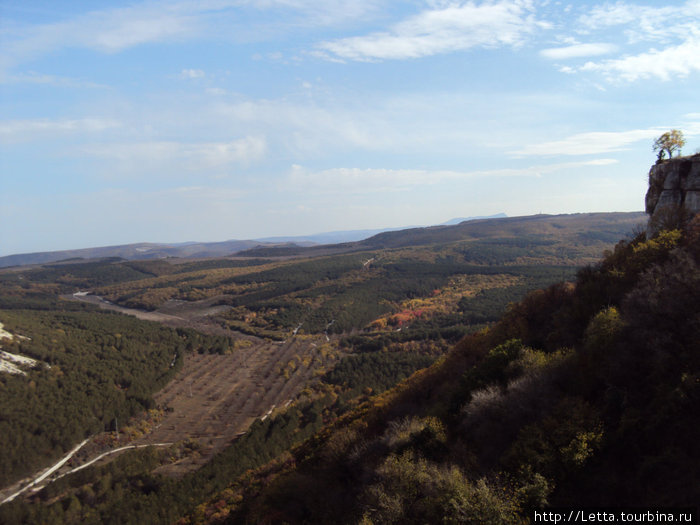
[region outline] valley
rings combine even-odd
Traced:
[[[9,352],[47,363],[49,367],[30,370],[27,378],[0,374],[0,386],[14,404],[7,405],[0,426],[13,428],[22,441],[5,440],[4,495],[12,491],[14,482],[41,470],[87,436],[90,441],[50,478],[56,480],[24,495],[10,507],[40,514],[56,502],[94,491],[100,513],[115,513],[113,495],[123,491],[138,499],[133,483],[134,474],[151,481],[171,517],[181,516],[195,501],[224,488],[225,481],[261,465],[333,422],[369,404],[382,403],[382,393],[434,362],[440,362],[461,339],[493,324],[529,291],[574,278],[579,270],[613,247],[609,240],[631,234],[640,214],[591,214],[587,215],[490,220],[431,229],[384,233],[356,244],[337,247],[253,250],[248,257],[131,261],[109,258],[0,271],[0,318],[12,332],[31,336],[3,343]],[[113,480],[111,489],[100,482],[108,472]]]
[[[88,1],[0,0],[0,446],[0,525],[528,525],[549,521],[698,522],[700,507],[700,176],[700,0],[559,2],[547,0],[283,1],[102,0]]]
[[[290,336],[287,340],[275,342],[226,330],[206,318],[230,307],[212,307],[208,300],[194,302],[168,301],[160,311],[152,312],[119,306],[86,292],[61,295],[64,300],[78,301],[97,306],[101,309],[131,316],[143,321],[157,322],[172,327],[196,327],[199,331],[224,335],[232,340],[235,351],[224,355],[215,353],[189,353],[184,356],[181,370],[163,389],[154,394],[154,400],[161,413],[157,424],[139,428],[136,424],[122,428],[117,440],[110,441],[110,448],[105,449],[105,440],[110,434],[99,434],[85,441],[74,453],[82,449],[68,465],[60,465],[37,478],[32,493],[44,487],[44,478],[56,479],[99,460],[111,461],[113,452],[149,446],[163,446],[185,441],[197,442],[196,453],[156,469],[154,473],[180,476],[206,463],[239,435],[243,434],[254,420],[269,417],[276,409],[284,409],[294,402],[319,368],[331,368],[337,354],[329,351],[331,347],[325,336]],[[35,366],[37,361],[2,351],[3,364],[9,373],[26,373],[12,365],[13,361]],[[24,481],[0,490],[0,502],[28,482]],[[281,364],[295,363],[294,367],[284,373]],[[12,335],[3,330],[4,337],[10,339]],[[180,315],[167,314],[166,310]]]

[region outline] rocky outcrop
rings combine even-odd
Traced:
[[[646,213],[650,215],[647,232],[650,236],[665,228],[682,226],[700,212],[700,154],[687,157],[681,157],[659,162],[652,167],[649,173],[649,187],[645,200]]]

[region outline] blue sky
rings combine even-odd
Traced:
[[[654,162],[653,139],[671,128],[682,129],[687,141],[684,154],[700,150],[700,0],[676,1],[560,2],[532,0],[457,1],[307,0],[182,0],[137,2],[0,0],[0,255],[139,242],[209,241],[439,223],[455,217],[505,213],[509,215],[642,210],[648,167]]]

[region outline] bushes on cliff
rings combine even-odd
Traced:
[[[375,471],[376,482],[367,488],[361,499],[365,511],[360,522],[362,525],[417,523],[476,524],[488,523],[495,525],[525,522],[518,517],[518,502],[513,494],[489,483],[484,478],[472,483],[456,466],[441,466],[417,456],[410,451],[399,455],[390,455]]]
[[[382,404],[361,417],[372,424],[345,433],[341,427],[332,435],[343,435],[342,448],[334,447],[333,463],[301,462],[297,471],[310,483],[305,490],[320,491],[321,496],[343,493],[335,509],[318,507],[293,489],[294,476],[278,479],[276,497],[267,501],[290,523],[310,520],[375,523],[466,522],[517,523],[529,510],[545,504],[629,505],[650,503],[682,506],[700,498],[700,454],[693,439],[700,429],[693,411],[700,399],[700,312],[700,275],[697,250],[688,237],[672,230],[648,241],[643,235],[619,245],[598,264],[581,271],[575,284],[561,284],[530,294],[489,331],[466,338],[444,362],[411,379],[401,391],[385,395]],[[450,369],[463,362],[462,378]]]

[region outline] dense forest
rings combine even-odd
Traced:
[[[129,417],[153,407],[152,393],[166,384],[180,369],[185,351],[218,351],[228,340],[184,330],[177,331],[122,315],[100,312],[87,308],[74,311],[69,308],[63,311],[29,310],[0,310],[0,317],[10,333],[32,335],[3,343],[4,350],[32,358],[44,364],[29,371],[27,376],[0,373],[0,392],[3,402],[0,408],[0,483],[4,484],[38,469],[50,459],[58,457],[84,438],[99,431],[111,429],[120,420],[125,424]]]
[[[532,509],[554,506],[640,506],[691,507],[700,501],[700,459],[697,443],[700,427],[696,414],[700,393],[700,314],[700,223],[685,232],[667,231],[650,240],[642,234],[630,242],[621,242],[599,263],[580,270],[574,284],[559,284],[528,295],[491,328],[465,337],[445,359],[414,375],[398,388],[368,401],[294,451],[291,460],[259,472],[255,482],[233,484],[182,522],[186,523],[527,523]]]
[[[169,259],[137,261],[125,261],[114,258],[95,261],[65,261],[27,270],[0,273],[0,284],[11,297],[19,290],[26,299],[29,292],[71,293],[86,289],[119,305],[146,310],[157,310],[170,301],[204,301],[232,307],[221,319],[224,325],[266,337],[280,337],[302,322],[305,333],[322,333],[330,320],[336,320],[330,332],[340,333],[363,328],[379,316],[396,310],[407,300],[426,296],[448,285],[459,276],[505,276],[499,286],[478,289],[479,297],[468,299],[472,304],[463,304],[465,312],[474,314],[470,322],[491,322],[500,314],[507,303],[520,298],[526,292],[572,276],[576,269],[597,259],[602,251],[618,239],[627,235],[640,220],[639,214],[590,214],[563,216],[543,216],[468,222],[455,226],[388,232],[357,243],[342,246],[336,255],[317,255],[315,248],[303,249],[293,257],[285,252],[276,257],[255,256],[205,260]],[[469,298],[470,288],[464,287],[461,292]]]
[[[285,342],[294,332],[333,359],[319,359],[311,379],[287,409],[256,420],[248,430],[199,469],[174,478],[158,473],[160,468],[199,453],[200,442],[188,438],[167,447],[138,449],[56,480],[32,496],[0,506],[1,523],[406,523],[522,523],[531,509],[568,504],[609,505],[688,505],[697,500],[697,423],[690,415],[698,400],[698,271],[700,232],[692,227],[647,238],[643,232],[610,248],[601,262],[585,264],[591,246],[607,240],[608,234],[590,231],[588,244],[569,246],[548,235],[461,241],[310,258],[179,261],[74,261],[0,273],[0,320],[16,339],[1,342],[4,350],[36,359],[40,363],[24,376],[1,374],[3,442],[2,473],[5,483],[34,472],[87,436],[115,431],[116,424],[155,408],[152,394],[176,375],[189,352],[234,354],[254,340]],[[183,315],[188,304],[217,308],[196,331],[190,321],[171,327],[97,309],[94,305],[59,298],[87,288],[121,304]],[[280,375],[302,365],[302,355],[276,367]],[[238,329],[249,334],[245,340],[233,335]]]

